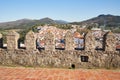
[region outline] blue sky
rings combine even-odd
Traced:
[[[45,17],[49,17],[56,20],[56,19],[61,20],[61,19],[64,20],[72,22],[73,21],[82,21],[90,18],[95,17],[101,14],[105,14],[120,15],[120,0],[0,0],[0,22],[3,22],[12,21],[25,18],[32,19],[40,19]]]

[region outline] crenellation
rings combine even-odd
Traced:
[[[33,31],[29,31],[26,35],[25,40],[25,45],[27,50],[35,50],[36,48],[36,37]]]
[[[18,44],[19,34],[13,31],[10,31],[6,37],[7,37],[7,49],[2,49],[1,47],[0,54],[0,65],[14,65],[27,66],[31,66],[36,67],[34,66],[45,67],[50,67],[65,68],[69,68],[73,67],[78,68],[120,68],[120,52],[118,51],[116,51],[115,42],[116,40],[114,34],[112,33],[111,32],[106,34],[103,39],[105,44],[103,44],[105,47],[105,51],[103,50],[95,50],[95,41],[94,37],[91,32],[88,32],[85,37],[85,49],[83,50],[75,50],[74,47],[74,43],[72,34],[69,30],[66,34],[65,37],[65,50],[55,50],[55,38],[53,33],[49,32],[46,33],[44,38],[45,42],[45,50],[40,50],[40,51],[36,49],[36,39],[37,39],[34,32],[33,31],[29,31],[26,35],[25,43],[26,49],[18,49]]]
[[[115,35],[111,32],[109,32],[105,34],[104,37],[105,41],[104,39],[105,43],[104,42],[105,46],[105,48],[104,46],[106,52],[107,51],[116,51],[116,40],[117,42]]]
[[[74,45],[73,36],[72,32],[68,31],[65,36],[65,50],[74,50]]]
[[[108,51],[116,51],[116,40],[117,42],[115,35],[111,32],[107,33],[103,36],[103,50]],[[83,39],[84,39],[84,43],[82,44],[86,44],[84,46],[84,50],[87,51],[96,51],[96,43],[95,38],[92,33],[93,32],[88,32]],[[19,34],[14,31],[9,31],[6,37],[7,37],[7,49],[18,49],[18,44]],[[37,39],[36,35],[33,31],[29,31],[26,35],[25,42],[25,46],[27,50],[36,50],[37,44]],[[50,32],[46,32],[45,36],[44,34],[45,49],[46,50],[56,51],[55,50],[55,35]],[[65,50],[75,50],[75,41],[74,43],[73,33],[69,31],[68,31],[65,36]],[[2,42],[2,36],[0,33],[0,43],[2,49],[3,40]],[[39,39],[38,41],[40,41]]]
[[[18,49],[18,44],[19,34],[17,32],[13,31],[9,31],[7,34],[6,39],[7,37],[7,49],[9,50],[13,50]]]
[[[55,37],[51,32],[47,32],[45,35],[44,40],[45,38],[45,50],[48,50],[55,51]]]
[[[88,32],[85,37],[85,51],[94,51],[95,49],[95,39],[92,33],[93,32]]]

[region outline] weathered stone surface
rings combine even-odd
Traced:
[[[0,32],[0,48],[4,47],[3,46],[3,42],[2,35]]]
[[[73,34],[69,31],[68,31],[65,36],[65,50],[74,50],[74,43]]]
[[[105,51],[116,51],[116,40],[117,42],[115,35],[111,32],[107,32],[109,33],[106,33],[104,37],[105,43]]]
[[[19,34],[17,32],[13,31],[9,31],[7,34],[6,39],[7,37],[7,49],[10,50],[18,49],[18,44]]]
[[[25,45],[27,50],[35,50],[36,48],[36,37],[33,31],[29,31],[26,35],[25,41]]]
[[[30,51],[26,50],[20,50],[10,51],[12,52],[3,49],[2,52],[1,54],[0,52],[0,65],[14,65],[27,66],[31,66],[35,67],[33,66],[46,67],[50,67],[67,68],[71,68],[73,64],[75,67],[76,68],[120,68],[120,56],[119,52],[105,52],[101,51],[97,52],[98,51],[93,52],[89,51],[59,51],[61,50],[55,51],[47,51],[45,50],[40,52],[36,50],[31,51],[30,49]],[[85,62],[81,60],[82,56],[86,56],[88,57],[88,61]]]
[[[105,42],[104,47],[105,45],[105,51],[99,51],[95,50],[95,41],[93,36],[91,32],[88,33],[85,38],[85,50],[80,51],[74,50],[74,45],[73,37],[71,32],[68,32],[65,37],[66,43],[66,50],[55,50],[55,39],[53,34],[51,33],[47,33],[45,37],[45,50],[41,50],[41,51],[36,50],[36,38],[34,34],[34,32],[30,31],[26,36],[26,42],[25,40],[26,48],[28,50],[21,49],[17,49],[17,41],[19,37],[19,36],[16,32],[12,31],[13,32],[9,32],[7,36],[7,45],[8,43],[7,49],[0,49],[0,65],[13,65],[28,66],[51,67],[68,68],[74,68],[72,67],[79,68],[120,68],[120,52],[116,51],[115,48],[115,38],[113,34],[112,33],[108,33],[105,37]]]
[[[95,39],[92,33],[93,32],[88,32],[85,37],[85,51],[94,51],[95,49]]]
[[[44,40],[45,38],[45,50],[48,50],[55,51],[55,39],[54,35],[50,32],[47,32],[45,35]]]

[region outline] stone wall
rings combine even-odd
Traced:
[[[65,68],[71,68],[73,64],[75,67],[76,68],[120,68],[120,54],[119,52],[115,52],[109,51],[111,52],[104,51],[106,52],[100,51],[93,51],[95,52],[87,51],[71,51],[73,50],[69,51],[63,50],[64,51],[57,50],[59,51],[48,51],[44,50],[39,52],[38,50],[29,51],[27,50],[19,50],[11,51],[11,52],[6,50],[2,50],[2,53],[0,53],[0,65],[16,65],[25,66],[42,67],[48,67]]]
[[[65,37],[65,41],[66,45],[65,50],[55,50],[54,37],[55,36],[51,33],[47,33],[45,37],[46,44],[45,49],[46,50],[40,50],[40,51],[36,49],[36,38],[34,34],[34,32],[30,31],[26,36],[25,44],[26,48],[27,49],[18,49],[17,46],[18,45],[17,41],[20,35],[15,32],[9,32],[7,36],[7,49],[0,49],[0,65],[13,65],[11,66],[18,65],[22,66],[45,67],[52,67],[65,68],[69,68],[73,67],[78,68],[120,68],[120,52],[116,50],[115,44],[116,40],[113,33],[107,33],[104,37],[104,48],[102,51],[96,50],[95,51],[95,46],[94,37],[93,37],[91,32],[88,33],[85,37],[85,49],[83,50],[74,50],[74,46],[73,37],[71,32],[68,32]]]

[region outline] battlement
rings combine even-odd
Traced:
[[[102,48],[103,51],[116,51],[116,40],[117,42],[115,35],[111,32],[106,33],[103,37]],[[20,44],[19,39],[19,34],[17,32],[13,31],[9,31],[6,37],[7,39],[7,48],[8,50],[12,50],[19,49],[20,45],[19,47]],[[25,39],[25,46],[26,50],[35,50],[37,49],[36,45],[37,47],[37,38],[34,32],[31,31],[27,33]],[[85,35],[84,40],[84,46],[83,50],[88,51],[95,51],[96,46],[95,43],[95,38],[92,33],[93,32],[89,32]],[[44,46],[45,50],[48,50],[55,51],[55,38],[54,34],[53,34],[50,32],[46,32],[45,37],[44,35],[45,47]],[[65,50],[75,50],[75,46],[73,45],[75,45],[73,37],[73,34],[69,31],[68,31],[65,36],[64,38],[65,40]],[[4,47],[3,46],[2,35],[0,34],[1,35],[0,40],[0,48]]]
[[[0,53],[0,65],[12,65],[29,66],[33,66],[46,67],[50,67],[69,68],[74,66],[76,68],[120,68],[120,52],[118,51],[116,51],[116,39],[114,34],[110,32],[105,34],[103,38],[103,49],[101,50],[96,50],[95,47],[95,39],[91,32],[89,32],[85,35],[84,42],[84,49],[82,50],[75,50],[74,46],[73,35],[70,31],[67,32],[65,36],[65,50],[56,50],[55,47],[55,35],[50,32],[46,32],[44,40],[45,40],[45,50],[41,50],[39,51],[36,47],[36,43],[37,37],[36,37],[34,32],[31,31],[27,33],[25,41],[25,49],[19,49],[18,44],[19,46],[19,34],[13,31],[10,32],[9,31],[7,37],[6,35],[7,41],[7,49],[2,49],[2,35],[0,35],[0,48],[1,46]]]

